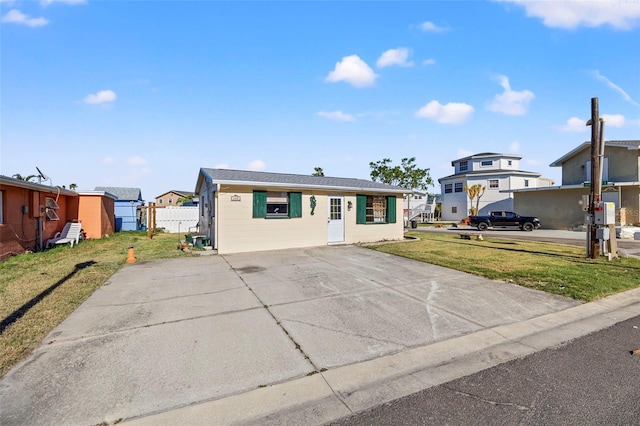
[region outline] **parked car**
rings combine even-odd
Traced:
[[[475,226],[482,232],[490,227],[519,227],[520,230],[531,231],[541,227],[541,223],[537,217],[529,216],[522,216],[510,211],[492,211],[486,216],[469,216],[468,220],[470,225]]]

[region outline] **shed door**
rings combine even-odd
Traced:
[[[335,243],[344,242],[344,197],[340,196],[328,196],[328,243]]]

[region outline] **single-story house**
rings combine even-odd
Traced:
[[[141,230],[140,210],[137,208],[144,205],[144,201],[142,197],[140,188],[116,187],[95,187],[95,191],[103,191],[117,196],[114,204],[115,224],[115,232]]]
[[[62,230],[67,222],[80,221],[88,238],[99,238],[112,232],[114,222],[112,205],[114,197],[104,193],[80,193],[70,190],[12,178],[0,175],[0,259],[4,260],[13,255],[21,254],[27,251],[37,252],[43,249],[46,241]],[[97,205],[106,207],[93,208]]]
[[[199,232],[210,239],[212,245],[220,253],[229,253],[318,246],[331,244],[372,242],[384,240],[402,240],[404,231],[402,218],[403,210],[403,194],[411,191],[400,187],[359,179],[221,169],[200,168],[195,191],[199,199]]]

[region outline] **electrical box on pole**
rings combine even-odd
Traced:
[[[615,203],[611,202],[597,202],[594,206],[594,221],[596,225],[608,225],[615,224]]]

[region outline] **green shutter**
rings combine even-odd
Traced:
[[[387,200],[387,210],[386,214],[387,218],[387,223],[396,223],[396,197],[394,196],[388,196],[386,202]]]
[[[367,195],[356,195],[356,224],[366,224],[366,203]]]
[[[267,191],[253,191],[253,218],[266,218],[266,214],[267,210],[266,206],[267,202]]]
[[[291,192],[287,195],[289,195],[289,218],[302,218],[302,192]]]

